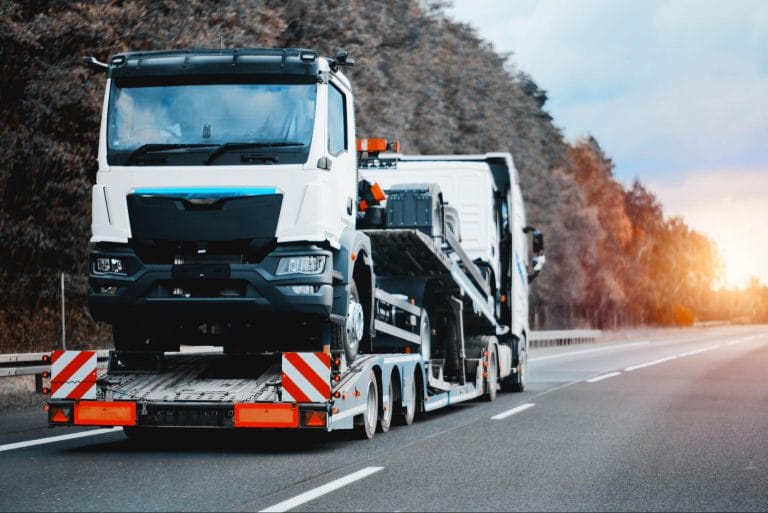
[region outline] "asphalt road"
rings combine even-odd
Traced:
[[[428,414],[409,427],[397,427],[366,442],[326,433],[202,432],[185,433],[154,447],[139,447],[127,441],[120,430],[55,441],[49,437],[82,433],[84,429],[47,429],[43,411],[11,411],[0,416],[0,511],[286,511],[768,511],[768,325],[679,330],[653,330],[609,334],[602,343],[536,350],[531,356],[531,380],[526,393],[501,393],[495,402],[471,402]]]

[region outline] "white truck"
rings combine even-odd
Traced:
[[[391,152],[381,139],[356,140],[352,89],[340,68],[353,64],[345,51],[330,60],[306,49],[220,49],[122,53],[103,64],[90,56],[85,63],[108,74],[97,157],[99,168],[92,198],[93,212],[88,301],[93,318],[113,324],[114,346],[106,372],[98,375],[95,355],[88,351],[54,351],[48,411],[50,425],[123,426],[129,436],[140,436],[168,427],[357,429],[364,438],[389,429],[394,419],[409,425],[417,414],[483,396],[493,400],[500,386],[523,391],[527,372],[528,285],[544,263],[542,235],[527,225],[517,175],[510,154],[410,157]],[[215,346],[217,353],[181,354],[180,346]],[[532,253],[528,249],[528,233],[533,235]]]

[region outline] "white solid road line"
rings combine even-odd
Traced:
[[[713,345],[715,346],[710,346],[700,349],[686,352],[678,354],[677,356],[679,357],[683,357],[690,356],[698,354],[712,350],[717,349],[718,349],[722,346],[719,345]]]
[[[576,351],[545,356],[528,358],[528,362],[532,362],[552,359],[575,355],[586,354],[596,352],[629,347],[641,344],[648,344],[650,341],[639,341],[630,343],[613,345],[605,347]]]
[[[731,341],[726,345],[730,346],[742,343],[753,339],[758,338],[763,335],[751,335],[753,336],[744,337]]]
[[[113,428],[106,428],[91,430],[87,431],[56,436],[33,440],[2,445],[0,445],[0,452],[13,450],[22,448],[68,440],[87,437],[100,435],[114,432],[121,429],[120,427],[115,427]]]
[[[510,416],[528,409],[536,405],[534,403],[526,403],[491,417],[491,419],[496,420],[500,420],[506,418]]]
[[[612,372],[588,379],[585,381],[588,383],[595,383],[603,380],[606,379],[620,375],[621,375],[621,372],[617,371],[616,372]]]
[[[284,512],[294,508],[321,496],[348,485],[384,469],[384,467],[366,467],[347,476],[338,479],[319,487],[282,502],[281,502],[260,511],[265,512]]]
[[[623,370],[626,372],[630,372],[639,369],[647,367],[661,363],[672,360],[676,359],[678,358],[677,354],[669,357],[659,359],[628,367]]]

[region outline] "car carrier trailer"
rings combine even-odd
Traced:
[[[93,192],[93,249],[89,261],[89,307],[95,319],[113,324],[115,350],[110,352],[107,371],[99,376],[93,351],[53,351],[48,416],[50,425],[123,426],[129,436],[174,427],[357,429],[364,438],[389,429],[394,420],[410,425],[417,414],[484,396],[492,401],[500,387],[521,390],[525,387],[527,343],[527,287],[544,262],[541,234],[526,224],[517,175],[509,153],[464,158],[463,171],[454,167],[459,157],[433,157],[424,174],[382,187],[361,177],[379,170],[391,178],[408,171],[407,157],[386,152],[393,147],[382,139],[355,140],[351,85],[339,69],[353,62],[344,52],[329,60],[303,49],[215,49],[116,54],[107,65],[89,57],[85,63],[108,74],[99,146],[99,170]],[[470,172],[482,182],[474,191],[488,222],[464,221],[456,189],[444,196],[438,175]],[[483,228],[482,247],[464,246],[459,224]],[[212,345],[221,348],[217,353],[180,354],[181,345]],[[533,258],[529,266],[528,235],[533,234]]]

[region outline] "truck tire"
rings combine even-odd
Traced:
[[[402,399],[400,412],[398,416],[398,422],[403,425],[411,425],[414,421],[416,415],[420,408],[417,376],[415,373],[408,381],[401,395]],[[406,399],[408,405],[406,407]]]
[[[377,429],[379,408],[378,393],[378,388],[376,376],[374,372],[370,369],[365,387],[366,391],[365,395],[366,407],[365,412],[357,417],[355,421],[357,436],[362,439],[372,439]]]
[[[358,354],[360,343],[364,337],[366,332],[364,307],[360,302],[360,298],[356,284],[353,281],[350,285],[347,302],[347,318],[345,326],[334,326],[331,331],[333,339],[332,340],[334,348],[338,350],[343,349],[346,359],[348,365],[352,363]]]
[[[389,382],[387,388],[387,393],[388,399],[385,403],[382,393],[382,407],[379,416],[379,430],[383,433],[389,432],[392,422],[395,399],[394,401],[395,391],[392,376],[390,376]]]
[[[498,381],[497,358],[495,349],[489,350],[488,361],[486,385],[486,390],[484,396],[483,396],[486,401],[491,402],[495,400],[497,395]]]
[[[428,313],[426,309],[422,308],[420,316],[421,317],[420,330],[420,352],[424,360],[431,360],[431,326]]]
[[[459,335],[457,325],[454,319],[450,318],[446,326],[443,339],[444,343],[445,365],[445,373],[450,377],[457,377],[460,373]]]
[[[518,360],[518,372],[514,373],[502,381],[502,390],[506,392],[521,392],[525,391],[527,380],[528,369],[526,340],[523,337],[523,341],[517,342]],[[519,348],[522,344],[522,349]]]

